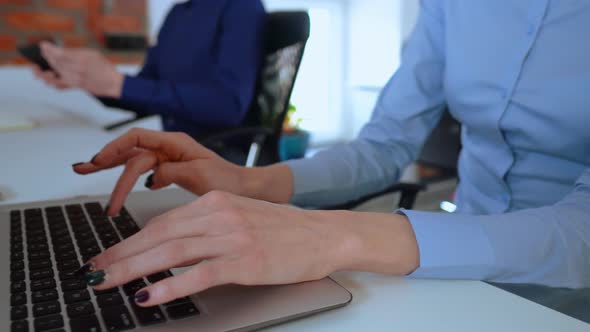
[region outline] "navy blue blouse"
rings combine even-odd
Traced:
[[[213,129],[234,126],[241,123],[251,105],[263,52],[263,36],[266,18],[265,10],[260,0],[192,0],[174,6],[168,15],[160,31],[157,45],[149,50],[144,67],[136,77],[125,77],[121,99],[116,100],[112,99],[100,99],[105,105],[130,110],[140,115],[160,114],[162,118],[164,129],[168,131],[183,131],[196,136]]]

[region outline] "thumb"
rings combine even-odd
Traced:
[[[196,175],[191,170],[191,162],[170,162],[159,165],[152,175],[146,180],[146,187],[152,190],[156,190],[167,187],[172,184],[176,184],[181,187],[190,191],[192,191],[196,179]]]

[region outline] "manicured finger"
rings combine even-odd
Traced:
[[[148,307],[166,303],[174,300],[180,298],[195,294],[210,288],[227,284],[234,282],[231,276],[238,272],[235,264],[218,259],[213,259],[201,262],[183,274],[165,279],[153,285],[147,287],[137,292],[134,298],[137,304],[144,307]]]
[[[161,155],[165,156],[166,160],[161,160],[162,162],[169,161],[188,161],[200,156],[212,155],[212,152],[199,145],[191,138],[185,134],[177,133],[171,133],[135,128],[106,145],[97,156],[97,160],[107,159],[111,159],[118,155],[135,148],[139,148],[157,152]]]
[[[144,151],[127,161],[125,168],[122,174],[119,178],[111,195],[108,212],[106,211],[108,215],[113,216],[118,214],[124,203],[127,197],[132,190],[139,177],[153,168],[157,165],[157,158],[155,154],[147,151]]]
[[[103,282],[97,285],[97,289],[108,289],[122,285],[139,278],[180,266],[186,266],[188,263],[217,257],[223,254],[227,249],[226,241],[219,238],[210,238],[201,237],[197,238],[182,238],[168,241],[157,246],[141,252],[136,255],[115,262],[104,269],[105,277]],[[97,265],[97,269],[101,269],[101,265]]]
[[[140,149],[129,150],[127,153],[125,153],[117,156],[111,160],[101,159],[100,162],[96,161],[83,162],[77,163],[72,165],[74,171],[81,175],[85,175],[108,169],[114,168],[123,165],[128,161],[133,158],[145,151]]]
[[[193,218],[187,218],[185,219],[168,220],[158,223],[150,223],[144,229],[125,240],[108,249],[91,260],[91,264],[96,267],[106,267],[120,260],[137,255],[150,249],[158,246],[168,241],[181,238],[202,236],[205,235],[209,227],[207,221],[200,221]]]

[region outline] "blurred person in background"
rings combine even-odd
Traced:
[[[194,137],[200,137],[220,129],[240,125],[244,119],[252,101],[263,54],[263,39],[266,17],[265,10],[260,0],[190,0],[173,6],[159,33],[157,44],[148,51],[144,66],[136,76],[124,75],[98,51],[90,49],[76,49],[62,48],[47,42],[40,43],[43,55],[51,65],[53,71],[43,71],[35,67],[35,75],[57,89],[82,89],[95,96],[106,106],[128,110],[142,116],[160,114],[165,131],[182,131]]]

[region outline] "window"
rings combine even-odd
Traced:
[[[344,5],[342,0],[265,0],[264,4],[269,12],[280,10],[308,10],[311,20],[311,33],[291,101],[297,108],[296,118],[302,118],[301,127],[312,132],[314,142],[324,142],[340,138],[342,129],[342,105],[344,84],[343,75],[343,19]]]

